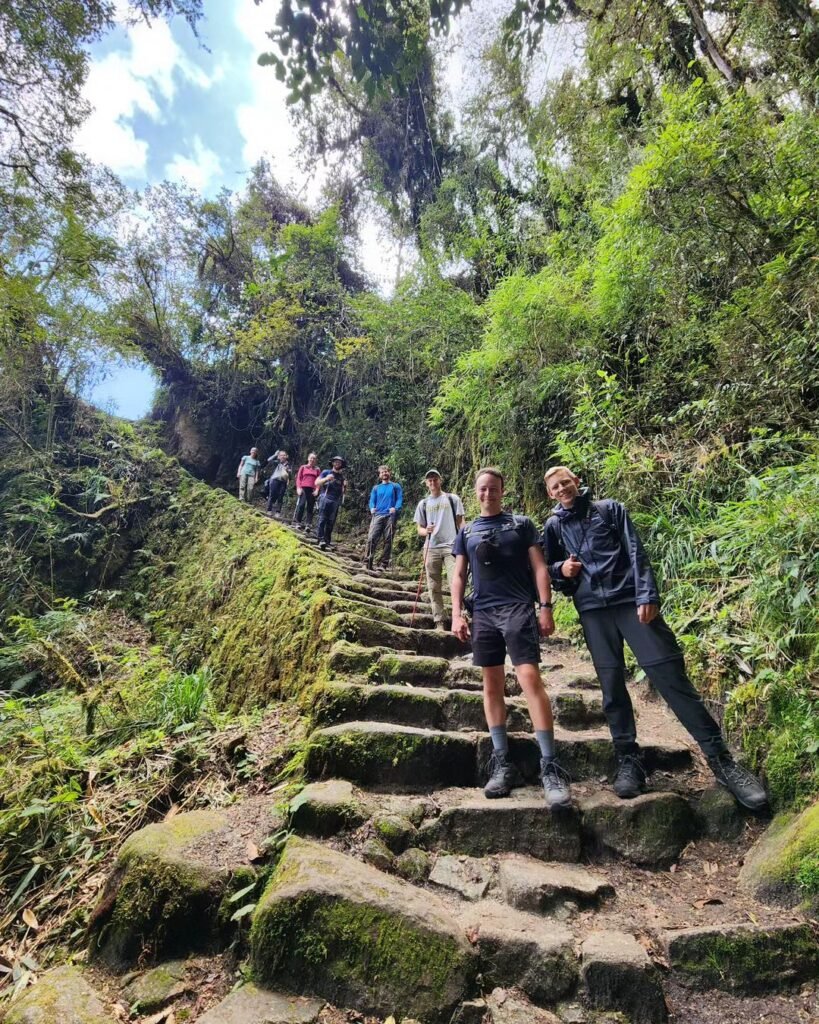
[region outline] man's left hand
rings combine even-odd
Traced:
[[[654,620],[659,614],[659,607],[655,604],[645,604],[647,605],[638,606],[637,611],[638,615],[638,619],[641,624],[648,624]]]
[[[538,618],[539,622],[539,632],[542,637],[547,637],[551,635],[555,632],[555,625],[552,610],[547,608],[540,609]]]

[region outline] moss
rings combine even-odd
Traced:
[[[377,835],[392,852],[398,854],[405,850],[415,838],[417,830],[409,820],[399,815],[386,815],[373,820],[373,826]]]
[[[819,800],[797,815],[779,815],[747,856],[741,875],[742,884],[755,890],[760,897],[791,906],[801,900],[814,907],[819,906]]]
[[[775,988],[813,976],[819,966],[819,949],[809,924],[782,929],[736,928],[730,931],[704,930],[682,935],[674,940],[671,949],[673,967],[699,983],[716,987],[749,992]]]
[[[450,991],[452,978],[462,974],[467,967],[465,954],[454,941],[412,926],[405,918],[375,908],[308,893],[293,901],[280,901],[263,916],[253,937],[255,975],[264,983],[288,982],[303,985],[309,976],[311,988],[320,993],[349,994],[360,999],[366,1008],[377,1008],[388,992],[389,1006],[401,1014],[412,1012],[421,1000],[437,1015],[454,1002]]]

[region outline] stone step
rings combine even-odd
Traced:
[[[334,595],[344,601],[354,602],[371,607],[387,608],[401,615],[411,615],[415,609],[416,614],[431,614],[432,608],[424,590],[416,605],[415,600],[396,600],[374,597],[360,591],[348,591],[343,588],[334,589]]]
[[[672,969],[685,983],[700,988],[716,988],[749,993],[781,988],[819,976],[819,941],[815,930],[809,923],[789,922],[769,925],[741,924],[722,927],[699,927],[666,931],[663,936],[668,959]]]
[[[350,856],[314,842],[292,836],[253,915],[250,942],[254,975],[262,984],[281,985],[291,991],[320,996],[342,1006],[353,1006],[363,1014],[411,1016],[431,1023],[448,1021],[455,1006],[470,995],[478,965],[476,954],[446,903],[437,895],[386,874]]]
[[[581,949],[581,989],[585,1004],[597,1009],[623,1013],[631,1024],[663,1024],[669,1017],[659,975],[643,947],[631,933],[616,931],[598,931],[584,938]]]
[[[453,790],[435,793],[443,808],[435,819],[422,821],[419,831],[419,843],[426,848],[479,857],[508,852],[521,853],[547,861],[576,862],[584,855],[591,860],[616,858],[647,866],[660,866],[673,863],[690,840],[695,837],[696,822],[688,802],[676,793],[649,793],[626,803],[609,792],[577,797],[571,810],[557,814],[548,812],[541,791],[526,787],[501,800],[488,800],[475,790]]]
[[[377,574],[370,575],[362,572],[359,572],[352,575],[353,581],[364,584],[371,589],[387,590],[393,592],[397,591],[404,594],[410,593],[414,596],[417,589],[417,581],[396,579]]]
[[[594,691],[595,695],[599,695],[599,684],[591,666],[587,669],[575,665],[551,664],[547,662],[540,665],[541,673],[546,688],[553,696],[556,690],[572,692],[578,691]],[[481,669],[460,659],[453,659],[449,678],[455,686],[466,688],[480,688],[482,684]],[[506,691],[508,695],[520,695],[520,689],[513,670],[507,668],[506,677]]]
[[[341,612],[329,616],[322,621],[321,628],[322,639],[332,641],[343,639],[365,646],[376,646],[389,648],[395,651],[411,651],[415,653],[440,657],[449,657],[463,653],[466,647],[454,634],[392,625],[359,615]]]
[[[551,695],[551,699],[555,718],[563,727],[572,730],[587,730],[606,725],[606,719],[602,709],[602,698],[598,695],[592,695],[579,691],[565,691]]]
[[[428,786],[482,785],[486,778],[480,766],[488,764],[493,750],[489,734],[465,731],[441,730],[428,723],[450,714],[455,721],[478,716],[477,696],[454,691],[458,699],[444,697],[440,702],[436,692],[398,687],[374,687],[343,684],[322,688],[318,714],[351,714],[355,708],[372,709],[373,719],[350,719],[312,732],[307,745],[307,771],[311,777],[339,776],[361,785],[383,784],[414,791]],[[611,775],[615,764],[612,742],[606,733],[565,732],[558,728],[555,732],[557,756],[574,781]],[[509,753],[526,781],[539,780],[541,754],[533,735],[509,734]],[[691,763],[691,753],[685,745],[645,743],[642,749],[649,771],[688,768]],[[455,758],[450,767],[442,752],[448,749]],[[408,724],[396,723],[397,716],[404,715]],[[424,725],[414,725],[410,722],[428,722]]]
[[[38,977],[36,985],[24,990],[10,1005],[6,1003],[0,1010],[0,1019],[6,1024],[115,1024],[120,1018],[106,1012],[102,995],[92,986],[79,967],[64,965],[46,971]]]
[[[475,736],[470,734],[422,729],[377,722],[352,722],[313,731],[309,738],[305,750],[305,770],[309,778],[335,777],[348,779],[360,785],[375,787],[384,786],[399,788],[411,792],[441,784],[470,785],[475,781],[477,770]]]
[[[230,993],[224,1000],[196,1019],[196,1024],[313,1024],[318,1021],[324,1005],[324,1000],[270,991],[260,987],[250,981]]]

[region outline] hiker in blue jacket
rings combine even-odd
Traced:
[[[401,485],[391,479],[391,471],[388,466],[383,465],[378,468],[380,482],[372,488],[369,501],[371,518],[366,547],[366,560],[367,568],[372,570],[375,558],[375,553],[379,540],[383,541],[381,565],[384,569],[388,568],[390,559],[396,521],[403,503],[403,493]]]
[[[645,790],[646,770],[637,741],[633,708],[626,684],[624,640],[653,685],[702,750],[718,782],[727,788],[743,806],[758,811],[768,802],[763,786],[753,775],[733,760],[719,727],[688,678],[680,645],[660,613],[659,592],[647,553],[623,504],[610,499],[593,501],[588,488],[581,488],[581,479],[565,466],[551,467],[543,480],[550,497],[559,501],[543,528],[543,546],[554,589],[573,598],[603,694],[603,707],[615,747],[617,766],[613,789],[623,799],[634,798]]]

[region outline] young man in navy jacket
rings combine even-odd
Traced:
[[[702,749],[718,782],[726,787],[744,807],[757,811],[768,802],[760,781],[733,760],[719,728],[687,676],[681,647],[660,613],[658,589],[648,556],[624,506],[615,500],[593,501],[588,489],[580,487],[581,480],[566,466],[551,467],[543,477],[548,495],[559,502],[543,528],[543,547],[554,587],[572,596],[603,693],[603,706],[617,754],[617,771],[612,787],[619,797],[634,798],[645,789],[646,773],[637,740],[633,706],[627,689],[623,642],[628,643],[640,667],[686,729]]]

